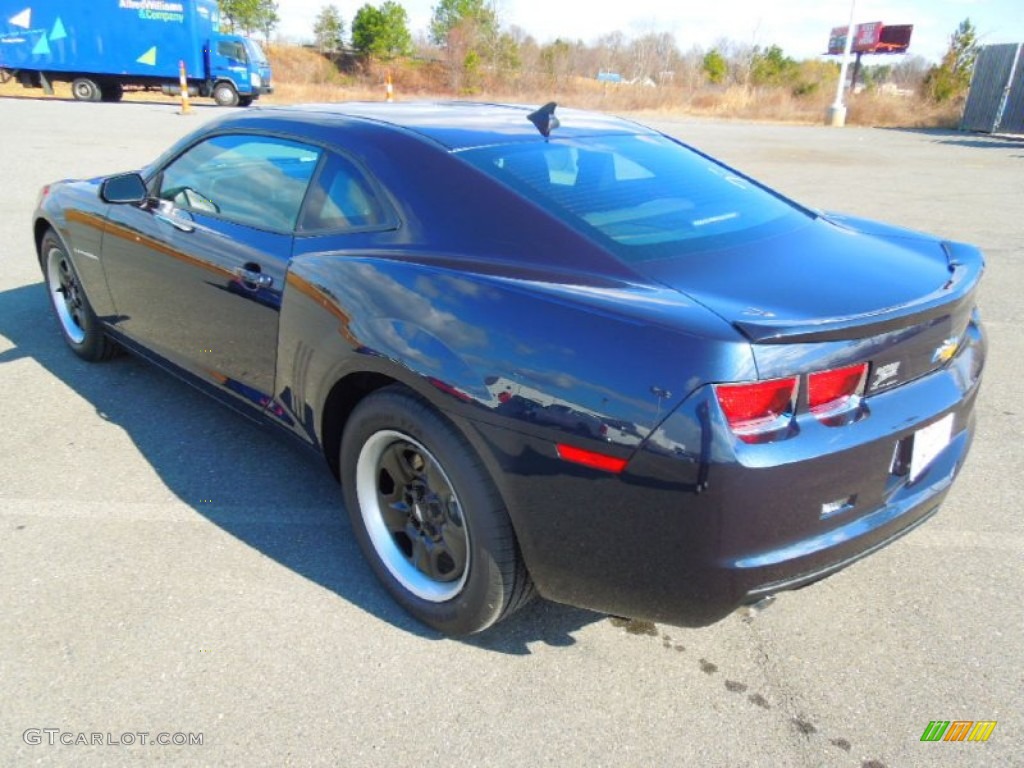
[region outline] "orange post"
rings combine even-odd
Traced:
[[[185,115],[190,114],[189,92],[186,71],[185,62],[180,59],[179,65],[181,100],[181,110],[180,114]]]
[[[386,79],[386,83],[385,87],[386,93],[386,101],[391,102],[394,100],[393,95],[393,86],[390,71],[387,72]]]

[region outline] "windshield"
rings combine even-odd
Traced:
[[[242,38],[249,55],[250,60],[258,67],[264,67],[268,66],[268,61],[260,45],[248,38]]]
[[[609,136],[605,137],[492,146],[463,151],[460,156],[574,226],[594,236],[625,261],[641,261],[736,245],[783,231],[807,221],[807,213],[723,166],[662,136]]]

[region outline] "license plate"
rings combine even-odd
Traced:
[[[953,414],[949,414],[941,420],[918,431],[914,436],[909,474],[909,481],[913,482],[927,467],[932,461],[950,442],[953,424]]]

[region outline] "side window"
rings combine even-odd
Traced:
[[[240,42],[221,40],[217,42],[217,51],[219,55],[235,62],[242,64],[247,63],[247,55],[244,47]]]
[[[351,162],[331,152],[324,163],[322,170],[313,183],[306,201],[299,227],[301,231],[307,232],[360,229],[380,226],[388,222],[384,209],[366,178]]]
[[[316,148],[278,138],[258,136],[226,135],[209,139],[191,148],[165,168],[160,177],[158,197],[171,201],[179,208],[220,217],[249,226],[280,231],[294,230],[306,191],[322,152]]]

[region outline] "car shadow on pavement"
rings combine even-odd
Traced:
[[[232,411],[155,366],[127,354],[101,365],[81,361],[66,347],[48,306],[42,283],[0,292],[0,334],[14,346],[0,352],[0,366],[29,357],[89,403],[100,417],[122,429],[168,489],[200,515],[259,552],[389,624],[426,639],[444,639],[412,619],[389,598],[364,561],[343,510],[340,489],[320,457],[287,437]],[[475,647],[508,654],[529,654],[531,642],[563,647],[575,643],[572,633],[604,616],[539,600],[489,632],[464,640]]]

